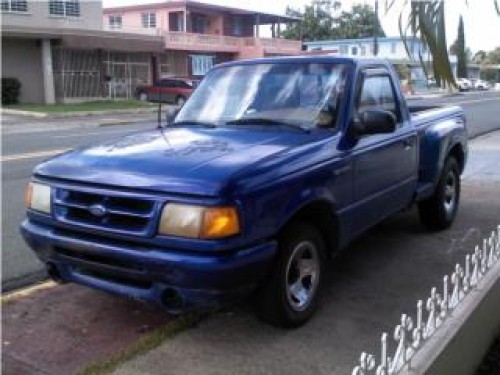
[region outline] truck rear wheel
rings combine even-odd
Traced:
[[[296,223],[287,228],[280,237],[278,242],[279,250],[275,266],[268,278],[257,293],[256,307],[258,316],[263,320],[274,325],[282,327],[296,327],[305,323],[313,314],[316,308],[322,277],[324,250],[324,242],[319,232],[311,225],[304,223]]]
[[[419,213],[422,224],[431,230],[442,230],[450,227],[454,220],[458,210],[460,194],[460,174],[458,165],[455,158],[449,157],[446,162],[439,181],[433,196],[426,200],[419,203]]]

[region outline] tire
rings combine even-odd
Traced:
[[[141,101],[148,101],[148,94],[145,92],[140,91],[138,95],[138,99]]]
[[[176,104],[181,107],[185,104],[186,100],[184,97],[179,95],[176,99]]]
[[[316,309],[323,276],[325,245],[321,236],[314,226],[304,223],[294,223],[285,230],[278,240],[278,255],[271,273],[257,292],[256,311],[260,319],[275,326],[287,328],[297,327],[308,321]],[[299,264],[299,260],[302,265],[302,270]]]
[[[429,229],[435,231],[447,229],[451,226],[456,216],[458,210],[460,197],[460,173],[457,161],[454,157],[449,157],[446,162],[444,167],[434,194],[428,199],[419,203],[418,207],[419,211],[420,220],[423,225]]]

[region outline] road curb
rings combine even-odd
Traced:
[[[142,120],[131,121],[128,119],[122,119],[124,120],[118,119],[109,119],[111,120],[106,120],[102,121],[97,124],[98,127],[105,127],[119,125],[128,125],[140,123],[145,122]]]
[[[1,109],[0,113],[8,115],[18,115],[28,117],[50,119],[62,118],[77,117],[81,117],[96,116],[114,114],[131,114],[152,113],[157,111],[157,107],[155,106],[145,108],[125,109],[118,109],[95,111],[79,111],[59,113],[51,113],[32,111],[27,111],[4,108]]]

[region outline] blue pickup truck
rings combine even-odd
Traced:
[[[291,328],[307,321],[315,311],[328,260],[354,238],[387,217],[417,204],[422,224],[432,230],[442,230],[452,225],[459,206],[460,178],[467,159],[467,133],[463,111],[458,107],[410,107],[400,91],[399,81],[391,65],[384,61],[318,56],[312,57],[285,57],[231,62],[214,67],[172,121],[162,126],[90,147],[70,151],[38,165],[26,190],[27,218],[20,227],[25,240],[47,267],[48,274],[57,281],[75,283],[113,293],[158,303],[169,311],[178,313],[195,308],[210,307],[252,294],[258,315],[266,322]]]

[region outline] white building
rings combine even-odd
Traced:
[[[362,38],[358,39],[346,39],[318,41],[304,42],[305,51],[322,51],[331,54],[338,54],[339,56],[360,57],[375,57],[374,48],[374,38]],[[376,57],[392,60],[410,60],[401,37],[377,37],[378,49],[378,54]],[[410,51],[418,61],[418,53],[421,52],[424,60],[428,60],[430,56],[429,52],[418,38],[408,38]]]

